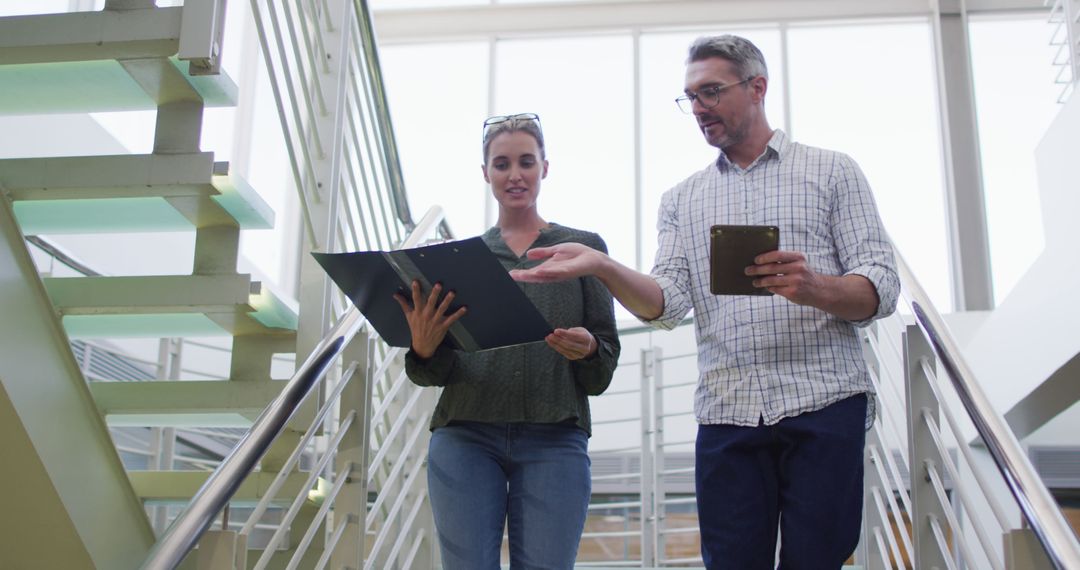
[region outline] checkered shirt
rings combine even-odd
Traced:
[[[862,392],[869,395],[868,426],[874,417],[874,397],[856,329],[893,312],[900,289],[892,249],[877,212],[871,189],[859,168],[848,155],[791,142],[783,132],[776,129],[764,153],[744,170],[728,160],[722,151],[717,161],[670,189],[662,197],[658,221],[659,243],[652,275],[663,290],[664,312],[648,325],[671,330],[693,308],[697,340],[699,379],[695,395],[695,413],[699,424],[772,425],[782,419],[818,409]],[[772,225],[780,228],[780,250],[803,252],[811,269],[824,275],[863,275],[875,286],[879,297],[878,311],[866,321],[848,322],[818,309],[795,304],[780,296],[716,296],[709,292],[709,232],[713,224]]]

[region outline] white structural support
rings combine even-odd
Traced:
[[[964,0],[941,0],[936,2],[932,17],[941,118],[947,210],[950,245],[954,308],[959,311],[992,309],[994,305],[986,215],[968,28],[968,12]]]
[[[556,10],[543,3],[489,3],[465,6],[412,9],[387,9],[376,13],[379,42],[423,42],[488,38],[495,29],[499,38],[549,33],[556,29],[562,34],[632,30],[715,29],[716,24],[731,25],[790,23],[814,21],[922,17],[932,12],[926,0],[828,0],[809,2],[802,0],[594,0],[562,3]],[[1043,10],[1042,0],[968,0],[968,12]]]
[[[657,365],[663,365],[656,360],[653,349],[642,349],[640,354],[641,378],[640,390],[641,406],[641,480],[640,484],[641,516],[641,558],[643,567],[655,566],[658,555],[656,546],[657,526],[656,499],[655,495],[657,472],[655,453],[655,427],[656,409],[652,399],[654,392],[653,374]]]

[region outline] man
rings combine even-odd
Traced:
[[[597,276],[621,303],[646,323],[670,330],[693,308],[699,353],[699,378],[694,409],[699,425],[696,447],[696,485],[703,558],[708,569],[752,570],[774,568],[778,528],[781,536],[780,567],[785,570],[839,568],[856,547],[860,532],[865,431],[874,417],[873,393],[855,329],[892,312],[900,289],[891,249],[864,176],[849,156],[795,143],[769,125],[763,108],[769,78],[762,54],[751,42],[733,35],[699,39],[690,47],[681,106],[694,115],[707,143],[720,149],[718,160],[663,194],[659,216],[659,245],[652,275],[640,274],[591,249],[569,244],[531,250],[530,258],[547,260],[533,269],[511,272],[520,281],[553,281],[589,274]],[[713,224],[772,225],[780,228],[780,250],[760,255],[745,272],[773,296],[716,296],[709,292],[709,230]]]

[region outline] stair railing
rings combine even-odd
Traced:
[[[1080,80],[1080,3],[1076,0],[1045,0],[1043,5],[1050,6],[1049,23],[1052,27],[1050,45],[1055,48],[1051,63],[1053,67],[1057,69],[1054,80],[1055,84],[1061,85],[1061,91],[1058,98],[1058,103],[1065,103],[1073,90],[1076,82]]]
[[[258,417],[249,431],[208,479],[154,547],[142,568],[149,570],[176,568],[227,505],[245,478],[255,471],[258,463],[298,408],[333,367],[341,364],[339,359],[360,332],[365,322],[359,311],[354,308],[349,310],[301,365],[280,394]],[[331,488],[316,498],[323,503],[287,567],[297,567],[345,484],[355,478],[370,482],[380,462],[353,461],[332,470],[330,460],[336,458],[343,438],[360,433],[358,452],[366,453],[367,399],[355,399],[345,406],[361,407],[349,410],[328,435],[329,443],[310,471],[296,498],[290,499],[285,519],[254,567],[264,568],[283,539],[283,533],[305,501],[311,498],[319,475],[328,475]],[[240,533],[244,537],[251,532],[307,449],[314,436],[322,429],[348,388],[358,389],[351,381],[360,366],[354,361],[340,377],[295,450],[280,470]],[[441,209],[433,207],[408,236],[401,247],[413,247],[435,232],[442,221]],[[357,520],[341,515],[329,526],[332,538],[320,558],[328,560],[348,526],[363,521],[363,513]],[[370,377],[378,378],[394,359],[396,351],[391,350]],[[410,491],[415,492],[418,470],[423,461],[415,461],[409,479]],[[400,430],[409,414],[397,414],[390,431]],[[246,542],[239,541],[237,556],[245,568]],[[414,498],[403,524],[415,518],[418,509]],[[417,448],[405,445],[406,453],[423,455]],[[391,510],[398,512],[404,499],[398,498]],[[413,422],[427,428],[422,415]],[[365,338],[361,350],[370,346]],[[363,382],[362,391],[371,383]],[[414,406],[417,398],[409,400]]]
[[[286,141],[294,182],[300,198],[309,246],[322,251],[382,250],[401,247],[405,234],[415,227],[407,202],[368,3],[363,0],[307,0],[295,2],[250,1]],[[367,474],[359,478],[376,497],[369,513],[353,513],[364,534],[356,533],[359,543],[337,548],[354,552],[368,543],[367,566],[422,563],[433,555],[425,484],[419,464],[426,457],[427,423],[434,406],[434,391],[421,391],[404,378],[401,353],[372,338],[367,349],[372,371],[366,396],[374,413],[364,419],[368,448],[375,456],[354,467]],[[318,304],[301,297],[301,319],[320,312],[333,320],[351,309],[350,301],[330,284]],[[321,269],[306,260],[301,267],[301,283],[327,283]],[[445,220],[439,222],[438,237],[453,237]],[[345,531],[345,540],[351,540],[352,531]],[[349,567],[362,565],[350,558]]]
[[[995,569],[1080,568],[1080,545],[1004,418],[990,403],[940,316],[901,256],[897,253],[905,303],[896,315],[873,324],[864,337],[864,350],[878,397],[878,420],[867,437],[864,529],[859,561],[869,570],[912,564],[915,568],[990,568]],[[971,428],[987,449],[1000,477],[982,466],[970,441]],[[1011,495],[1027,528],[1019,528],[1000,499]],[[987,522],[997,523],[997,540],[989,530]],[[966,432],[959,422],[970,422]],[[955,449],[964,462],[955,460]]]

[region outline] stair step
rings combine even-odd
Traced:
[[[147,504],[188,503],[212,473],[200,471],[127,471],[136,494]],[[256,472],[250,474],[242,483],[231,500],[231,505],[254,504],[262,498],[277,473]],[[301,492],[309,474],[305,472],[297,472],[289,475],[275,498],[275,502],[289,502]],[[317,486],[326,486],[320,477]]]
[[[130,382],[96,381],[89,383],[90,390],[99,409],[110,427],[132,426],[175,427],[250,427],[253,421],[280,392],[285,385],[284,381],[262,380],[227,380],[223,381],[146,381]]]
[[[189,74],[189,64],[175,57],[180,47],[183,7],[111,11],[81,12],[0,18],[0,86],[0,114],[70,113],[153,109],[161,102],[195,94],[208,106],[233,106],[237,100],[237,86],[226,74],[196,75]],[[146,65],[153,59],[161,60],[161,65]]]
[[[71,338],[96,338],[203,336],[222,336],[295,330],[298,317],[294,308],[261,283],[250,281],[250,275],[217,275],[44,278],[45,287],[62,318],[63,325]]]
[[[196,227],[234,223],[243,229],[268,229],[274,227],[274,212],[239,174],[231,172],[229,162],[213,162],[213,152],[169,155],[158,154],[18,159],[0,160],[0,183],[14,201],[15,213],[25,234],[152,232],[190,230]]]

